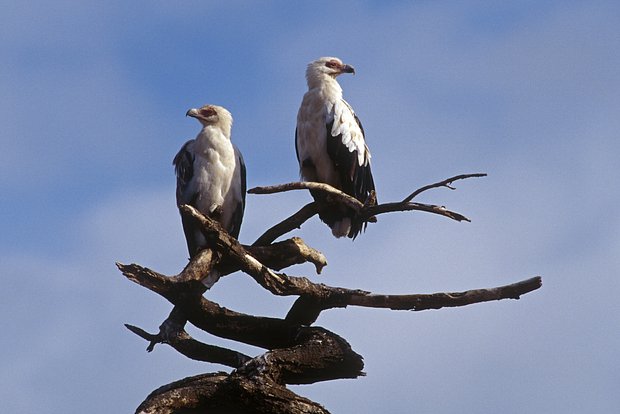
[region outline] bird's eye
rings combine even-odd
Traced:
[[[334,68],[338,68],[340,66],[339,62],[338,62],[334,60],[331,60],[325,63],[325,65],[326,67],[334,69]]]
[[[202,109],[199,111],[202,117],[207,118],[216,114],[215,110],[211,108],[204,108],[206,109]]]

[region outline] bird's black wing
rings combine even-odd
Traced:
[[[198,194],[190,192],[188,186],[193,177],[194,173],[193,165],[194,161],[194,156],[191,149],[195,140],[189,140],[183,145],[181,149],[176,155],[173,160],[177,182],[176,191],[176,202],[178,207],[184,204],[193,205]],[[200,231],[192,220],[188,219],[181,213],[182,224],[189,252],[190,258],[197,254],[201,247],[198,242],[197,235]]]
[[[339,174],[342,186],[342,191],[354,197],[364,203],[370,194],[375,188],[371,170],[370,162],[366,161],[364,164],[360,165],[358,161],[358,150],[350,151],[342,141],[342,134],[333,137],[331,133],[334,120],[326,124],[327,142],[327,150],[328,154],[334,163],[335,167]],[[364,131],[358,117],[354,115],[363,137]]]
[[[177,182],[176,193],[177,205],[187,204],[191,204],[195,196],[194,194],[187,194],[188,185],[194,174],[193,166],[194,160],[194,155],[190,150],[195,140],[188,140],[182,147],[173,160]]]
[[[235,238],[238,238],[243,218],[245,205],[246,194],[247,190],[246,173],[246,167],[242,155],[239,150],[235,146],[235,153],[237,157],[237,162],[239,163],[241,184],[240,182],[242,198],[241,202],[237,203],[234,210],[233,215],[231,227],[229,234]]]
[[[326,124],[327,142],[327,150],[328,154],[334,163],[335,167],[339,174],[342,187],[341,190],[354,197],[361,202],[365,203],[371,192],[375,190],[374,180],[373,180],[369,158],[365,153],[364,161],[360,166],[358,155],[358,148],[352,151],[343,143],[342,134],[334,137],[331,133],[334,121],[332,121]],[[366,228],[367,223],[359,218],[352,210],[346,214],[351,218],[351,226],[348,237],[355,239],[360,232]],[[358,117],[353,114],[355,120],[361,132],[364,142],[361,146],[362,150],[367,151],[365,141],[364,130]],[[324,214],[325,220],[330,220],[329,215]]]
[[[298,129],[296,126],[295,133],[295,150],[297,159],[301,167],[301,163],[299,155],[298,144],[297,140],[298,138]]]

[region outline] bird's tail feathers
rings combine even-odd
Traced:
[[[345,217],[340,220],[334,222],[330,226],[332,230],[332,234],[336,237],[339,238],[347,236],[350,234],[351,226],[351,220],[349,217]]]

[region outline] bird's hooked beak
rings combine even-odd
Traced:
[[[355,70],[353,66],[346,64],[344,64],[341,68],[341,73],[350,73],[355,74]]]
[[[190,108],[186,113],[186,117],[188,116],[196,118],[199,114],[197,109],[193,108]]]

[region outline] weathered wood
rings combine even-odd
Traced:
[[[363,362],[361,356],[355,353],[344,339],[333,333],[322,328],[309,327],[300,329],[296,336],[297,345],[286,348],[273,350],[247,361],[230,374],[218,373],[195,376],[164,386],[150,394],[138,409],[137,413],[183,413],[187,412],[246,413],[328,413],[325,409],[318,404],[297,395],[286,388],[284,384],[310,384],[315,382],[343,378],[355,378],[362,375]]]
[[[328,195],[327,202],[315,201],[305,206],[299,211],[271,228],[258,238],[254,245],[269,244],[281,236],[295,229],[300,228],[302,224],[323,209],[333,208],[333,203],[339,203],[356,211],[362,221],[371,223],[376,222],[376,215],[393,212],[421,211],[439,215],[458,221],[471,221],[466,217],[459,213],[449,210],[445,207],[429,204],[411,202],[411,200],[421,193],[434,188],[443,187],[454,189],[451,185],[454,181],[477,177],[485,177],[486,173],[476,173],[472,174],[463,174],[452,177],[439,182],[426,185],[414,191],[402,201],[376,204],[376,193],[372,193],[366,203],[362,203],[355,198],[325,183],[309,182],[294,182],[276,185],[255,187],[248,190],[249,194],[271,194],[295,190],[306,190],[319,191]]]
[[[160,326],[160,330],[158,334],[151,334],[134,325],[124,324],[128,329],[143,338],[150,342],[147,351],[151,352],[156,344],[161,343],[168,344],[180,353],[191,359],[212,363],[216,363],[235,368],[239,367],[250,360],[251,357],[229,349],[203,343],[192,338],[184,329],[187,320],[180,308],[174,307],[169,316]]]
[[[317,274],[320,274],[323,268],[327,265],[327,261],[324,255],[317,250],[308,246],[300,237],[291,237],[293,238],[267,245],[259,244],[255,244],[250,246],[242,245],[247,252],[266,266],[275,270],[280,270],[296,264],[310,263],[314,265]],[[227,260],[226,264],[238,270],[240,270],[233,261]]]
[[[230,374],[219,372],[189,377],[161,387],[153,392],[140,405],[136,411],[137,414],[196,414],[200,413],[219,414],[330,414],[327,410],[320,405],[296,394],[279,384],[267,378],[246,376],[234,373]]]
[[[419,311],[431,309],[439,309],[445,307],[458,307],[483,302],[506,299],[518,299],[523,295],[542,287],[542,278],[538,276],[512,284],[492,288],[488,288],[469,290],[461,292],[446,292],[427,294],[395,295],[381,295],[377,294],[359,295],[352,296],[349,305],[378,308],[388,308],[394,310],[406,310]]]
[[[195,326],[216,336],[268,349],[290,346],[299,325],[281,319],[248,315],[227,309],[202,297],[200,288],[192,289],[193,285],[188,285],[174,278],[170,278],[136,264],[128,265],[117,264],[122,273],[129,279],[163,296],[179,309],[187,320]]]
[[[298,228],[310,218],[319,212],[321,207],[317,202],[311,202],[303,207],[296,213],[265,231],[253,244],[253,246],[257,246],[268,245],[276,240],[280,236]]]
[[[442,181],[424,186],[418,189],[413,192],[402,201],[403,204],[409,202],[418,195],[423,192],[433,188],[444,187],[454,190],[455,188],[450,185],[455,181],[469,178],[473,178],[484,177],[488,175],[485,173],[474,173],[472,174],[463,174],[448,178]]]
[[[273,243],[280,236],[301,225],[327,205],[315,201],[306,205],[292,216],[268,230],[251,246],[242,245],[214,222],[190,206],[179,206],[181,213],[198,224],[211,246],[197,254],[178,275],[166,276],[136,264],[116,264],[128,279],[161,295],[174,305],[172,312],[161,325],[157,334],[151,334],[136,326],[125,325],[133,332],[149,342],[149,352],[158,343],[168,344],[182,354],[195,360],[218,363],[235,368],[230,374],[221,372],[190,377],[167,385],[151,393],[138,409],[137,413],[273,413],[277,414],[328,413],[325,408],[288,390],[285,384],[306,384],[342,378],[354,378],[363,375],[363,360],[343,338],[323,328],[312,326],[322,311],[338,307],[357,306],[417,311],[461,306],[493,300],[514,299],[541,287],[542,279],[538,277],[499,287],[427,294],[388,295],[315,283],[305,277],[291,276],[277,271],[295,264],[311,262],[319,274],[327,262],[323,254],[308,246],[299,237]],[[206,289],[201,280],[214,269],[225,275],[240,270],[250,276],[261,286],[276,295],[299,296],[284,319],[248,315],[224,308],[204,297]],[[426,211],[460,221],[470,221],[466,217],[440,206],[411,202],[413,198],[425,191],[440,187],[450,188],[453,181],[486,175],[482,174],[464,174],[422,187],[409,195],[401,202],[377,204],[374,193],[365,204],[325,184],[315,183],[295,183],[249,190],[254,193],[268,193],[301,189],[326,192],[330,203],[342,203],[352,208],[366,221],[373,222],[376,215],[396,211]],[[192,338],[184,329],[187,322],[213,335],[266,349],[262,355],[251,357],[233,350],[206,344]]]
[[[363,203],[351,196],[327,184],[318,182],[293,182],[289,183],[271,186],[255,187],[248,190],[248,194],[270,194],[294,190],[310,190],[323,192],[331,196],[332,200],[337,200],[348,207],[357,211],[358,211],[363,207]]]

